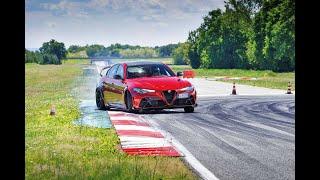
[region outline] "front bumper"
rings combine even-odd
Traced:
[[[159,92],[147,94],[135,94],[133,97],[133,105],[134,109],[138,110],[143,109],[167,109],[178,108],[191,107],[195,107],[197,106],[196,99],[196,92],[195,90],[192,92],[188,92],[188,97],[184,98],[178,98],[178,94],[183,93],[187,93],[185,92],[176,92],[175,90],[171,97],[169,94],[165,94],[165,92]]]

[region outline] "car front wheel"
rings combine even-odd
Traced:
[[[194,112],[194,107],[184,107],[184,111],[187,113],[191,113]]]
[[[132,97],[129,91],[127,91],[125,98],[126,96],[125,100],[126,98],[125,104],[126,102],[126,110],[129,112],[134,112],[133,107],[132,101]]]

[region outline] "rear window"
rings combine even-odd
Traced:
[[[166,66],[162,64],[147,64],[145,65],[141,65],[127,66],[127,77],[128,79],[144,77],[158,77],[167,76],[172,77],[170,76],[175,76],[171,69],[170,69]]]

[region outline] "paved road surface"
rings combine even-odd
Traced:
[[[295,106],[294,95],[288,95],[272,96],[236,96],[214,97],[199,98],[199,104],[194,113],[189,114],[177,109],[164,111],[156,114],[150,113],[143,116],[159,126],[159,128],[168,132],[184,145],[200,162],[220,179],[295,179],[295,121],[294,117],[295,111]]]
[[[186,80],[190,81],[193,85],[194,85],[197,91],[197,93],[199,97],[204,96],[208,97],[209,96],[229,96],[232,92],[232,90],[233,84],[229,82],[224,82],[212,80],[207,80],[204,78],[196,78],[190,79],[192,78]],[[254,86],[246,85],[236,84],[236,90],[238,95],[282,95],[286,93],[286,90],[273,89]]]
[[[196,108],[195,113],[184,113],[183,109],[175,110],[167,110],[160,112],[141,115],[159,128],[170,133],[176,139],[186,148],[208,169],[216,176],[222,180],[227,179],[295,179],[295,104],[294,95],[285,95],[285,90],[279,90],[256,87],[244,85],[237,85],[237,92],[241,95],[251,95],[249,96],[230,96],[233,84],[196,78],[188,80],[196,87],[199,97],[198,102],[199,106]],[[96,62],[97,68],[105,66],[104,62]]]

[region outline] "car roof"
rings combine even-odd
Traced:
[[[156,64],[164,64],[160,62],[148,61],[134,61],[132,62],[126,62],[122,64],[127,64],[127,66],[134,66],[141,65]]]

